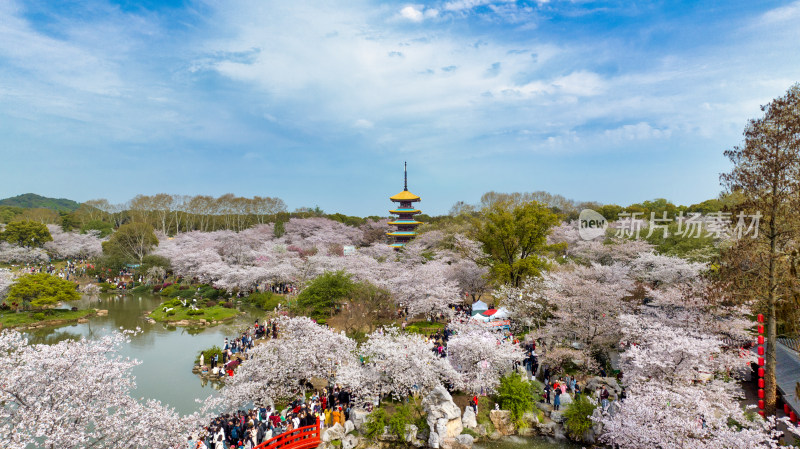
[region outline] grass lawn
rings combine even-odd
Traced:
[[[188,307],[184,307],[180,305],[176,306],[169,304],[172,301],[165,301],[149,314],[149,317],[160,322],[189,320],[196,321],[203,319],[207,321],[222,321],[238,315],[238,310],[217,305],[210,307],[201,308],[197,311],[193,311]],[[169,313],[164,311],[164,307],[170,308],[174,309]],[[194,314],[190,315],[191,310]],[[203,312],[198,314],[199,310]]]
[[[406,331],[409,332],[416,333],[424,335],[428,335],[436,332],[443,329],[447,326],[447,323],[432,322],[424,321],[420,321],[416,322],[410,323],[406,326]]]
[[[79,319],[95,313],[95,309],[81,310],[76,311],[56,309],[52,309],[47,312],[20,312],[6,311],[0,312],[0,322],[4,328],[9,328],[21,326],[26,326],[32,324],[54,320],[66,320],[70,321]]]

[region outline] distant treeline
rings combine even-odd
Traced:
[[[204,231],[225,230],[240,231],[259,224],[275,223],[279,227],[291,218],[325,217],[352,226],[362,225],[368,220],[380,220],[381,216],[356,217],[338,213],[328,214],[319,208],[300,208],[290,213],[283,199],[272,197],[240,197],[230,194],[215,197],[202,195],[192,196],[161,193],[154,195],[138,195],[126,203],[114,204],[105,199],[97,199],[84,202],[74,212],[60,211],[44,208],[26,208],[11,206],[0,206],[0,223],[23,220],[30,220],[48,224],[59,224],[66,230],[79,229],[83,230],[96,229],[106,234],[125,223],[138,222],[150,224],[154,229],[169,235],[196,230]],[[697,212],[705,214],[727,209],[739,200],[733,195],[724,196],[688,206],[676,205],[662,198],[624,206],[594,202],[579,202],[543,191],[531,192],[500,193],[492,191],[484,194],[478,204],[455,203],[448,214],[439,216],[417,215],[418,219],[433,228],[448,227],[469,217],[477,217],[481,210],[499,201],[507,201],[516,204],[535,201],[545,204],[564,221],[576,220],[581,210],[587,208],[596,210],[609,220],[616,220],[621,212],[642,213],[641,217],[647,219],[652,211],[660,217],[665,211],[670,218],[681,212]]]
[[[73,212],[58,212],[44,208],[26,209],[16,207],[0,206],[0,223],[23,220],[29,220],[50,224],[59,224],[66,230],[79,229],[83,230],[96,229],[106,234],[126,223],[148,223],[156,230],[169,235],[195,230],[204,231],[226,230],[239,231],[261,224],[274,223],[284,223],[293,218],[325,217],[352,226],[364,224],[368,219],[377,220],[382,217],[374,216],[364,218],[338,214],[327,214],[319,208],[300,208],[288,213],[285,202],[279,198],[257,196],[249,198],[226,194],[219,197],[161,194],[151,195],[138,195],[126,203],[114,204],[105,199],[90,200],[83,203]]]

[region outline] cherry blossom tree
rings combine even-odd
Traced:
[[[706,264],[700,263],[690,262],[678,257],[659,255],[652,252],[642,252],[635,258],[629,262],[630,271],[630,275],[639,281],[647,283],[655,287],[666,287],[685,284],[694,281],[699,278],[702,272],[707,269]]]
[[[587,261],[608,265],[615,263],[627,263],[638,257],[640,253],[652,251],[653,246],[646,241],[634,239],[613,239],[609,242],[594,240],[589,241],[579,240],[572,246],[567,249],[567,255]]]
[[[446,315],[450,313],[449,305],[463,302],[460,289],[457,283],[447,279],[450,269],[447,264],[437,260],[435,260],[420,264],[394,267],[398,270],[393,273],[393,277],[388,280],[388,288],[394,295],[399,304],[407,309],[410,316],[424,315],[431,316],[440,313]]]
[[[448,276],[448,280],[455,282],[458,286],[461,292],[471,295],[473,302],[477,300],[485,293],[488,288],[489,281],[488,276],[489,271],[487,267],[481,266],[469,259],[463,259],[450,265]]]
[[[569,265],[547,274],[544,294],[555,306],[552,320],[542,334],[563,342],[578,342],[586,348],[596,352],[615,345],[619,338],[617,317],[631,306],[622,300],[633,290],[634,283],[628,276],[628,269],[620,263],[606,266],[595,263],[589,266],[577,265]]]
[[[50,259],[46,251],[40,248],[27,248],[4,242],[0,242],[0,262],[5,263],[37,263],[46,262]]]
[[[14,281],[14,277],[12,273],[8,270],[4,269],[0,269],[0,300],[4,299],[6,295],[8,290]]]
[[[670,448],[694,447],[701,448],[744,448],[775,447],[775,421],[771,419],[766,421],[747,415],[745,410],[739,403],[741,388],[728,375],[736,365],[748,364],[749,360],[740,358],[737,351],[727,351],[719,338],[697,330],[693,331],[664,325],[656,319],[641,316],[625,315],[620,317],[621,330],[629,348],[620,356],[627,396],[619,404],[619,410],[612,414],[606,413],[595,419],[603,425],[602,441],[621,448],[659,447]]]
[[[364,397],[381,398],[390,395],[397,399],[428,391],[443,383],[458,387],[462,385],[460,375],[445,359],[441,358],[433,352],[432,344],[420,335],[400,332],[397,328],[392,327],[384,329],[380,329],[368,335],[367,341],[361,344],[357,352],[366,362],[360,371],[351,368],[342,372],[337,381],[350,386]]]
[[[342,333],[338,333],[327,327],[321,326],[306,317],[279,317],[277,322],[279,338],[266,340],[249,351],[249,359],[243,362],[231,380],[227,382],[219,403],[230,409],[239,408],[249,403],[266,404],[276,400],[288,400],[302,395],[305,383],[313,377],[332,378],[339,366],[358,363],[355,355],[356,343]]]
[[[64,232],[59,225],[47,225],[53,240],[44,244],[44,248],[58,259],[85,258],[93,258],[102,255],[102,239],[99,238],[99,231],[92,230],[84,234],[73,232]]]
[[[64,341],[51,345],[31,345],[22,334],[12,331],[5,331],[0,334],[0,399],[3,405],[0,409],[0,445],[9,449],[44,448],[136,448],[169,447],[183,443],[197,417],[180,418],[175,411],[153,400],[140,402],[129,396],[136,386],[130,370],[140,362],[117,356],[121,346],[129,341],[129,333],[116,333],[94,340]]]
[[[523,351],[509,340],[504,340],[502,335],[496,331],[489,328],[483,323],[468,320],[464,322],[453,322],[449,326],[455,333],[448,339],[447,350],[447,359],[456,371],[461,375],[465,388],[476,393],[482,389],[490,392],[495,390],[499,384],[502,376],[512,370],[515,362],[521,362],[524,357]]]

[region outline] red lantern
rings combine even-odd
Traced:
[[[758,413],[762,418],[765,417],[765,412],[763,410],[759,410]]]
[[[764,354],[764,348],[763,346],[759,346],[757,351],[759,356],[763,356]]]
[[[758,364],[759,366],[763,366],[765,365],[765,361],[763,357],[759,357],[758,360]]]
[[[790,408],[788,404],[784,404],[783,409],[784,409],[784,413],[788,415],[790,412]]]
[[[758,314],[757,316],[757,320],[759,323],[763,323],[764,322],[764,318],[763,314]]]
[[[764,394],[765,394],[763,389],[759,389],[758,391],[758,395],[759,399],[764,399]]]
[[[759,335],[758,338],[758,343],[759,345],[763,345],[764,343],[764,339],[763,335]]]
[[[759,378],[758,383],[758,387],[762,389],[765,387],[765,383],[763,378]]]
[[[794,423],[795,422],[797,421],[797,417],[794,411],[790,411],[789,415],[790,421]]]
[[[763,400],[759,400],[758,403],[758,408],[762,410],[765,408],[765,404]]]
[[[764,332],[764,327],[763,325],[759,325],[757,329],[759,334],[763,334]]]
[[[765,376],[765,372],[763,368],[759,368],[758,371],[758,376],[762,378]]]

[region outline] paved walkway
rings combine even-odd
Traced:
[[[779,342],[776,346],[776,379],[778,388],[780,391],[784,400],[796,413],[800,413],[800,398],[798,398],[800,378],[800,355]]]

